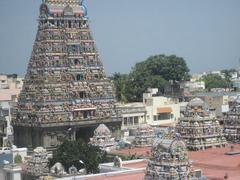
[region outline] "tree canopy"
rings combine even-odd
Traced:
[[[231,88],[233,84],[232,81],[232,75],[238,71],[235,69],[225,69],[220,72],[223,73],[226,81],[227,83],[228,88]]]
[[[228,81],[226,79],[221,77],[220,75],[216,74],[210,74],[203,76],[202,80],[206,83],[205,84],[206,89],[211,90],[209,89],[216,88],[227,88],[228,86]]]
[[[149,88],[158,88],[160,92],[164,93],[164,89],[166,85],[167,85],[171,82],[176,83],[185,80],[189,79],[189,69],[184,59],[180,57],[173,55],[167,56],[163,55],[150,56],[147,60],[138,63],[133,67],[131,72],[127,75],[122,75],[119,73],[114,74],[113,78],[116,91],[116,96],[119,101],[127,101],[131,102],[136,101],[142,101],[142,94]]]
[[[71,141],[65,140],[57,149],[53,154],[53,158],[51,159],[50,160],[49,166],[52,167],[55,163],[59,162],[62,163],[65,168],[66,172],[73,164],[79,171],[79,169],[87,167],[86,168],[87,172],[90,173],[95,173],[99,172],[98,165],[104,160],[105,154],[99,147],[90,145],[86,143],[82,140],[75,141]],[[80,160],[85,163],[83,165],[80,161]]]

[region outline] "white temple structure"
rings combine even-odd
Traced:
[[[108,127],[104,124],[100,124],[95,130],[94,132],[94,136],[91,138],[90,139],[90,144],[97,146],[98,146],[103,150],[108,152],[112,150],[116,149],[116,145],[115,138],[112,137],[112,133]]]
[[[32,179],[36,178],[35,179],[45,176],[47,176],[49,172],[48,163],[48,155],[47,150],[42,147],[36,147],[38,148],[34,149],[33,154],[31,157],[29,157],[23,165],[22,168],[22,175],[23,179],[27,179],[27,180],[32,178]]]
[[[140,125],[137,129],[134,142],[135,147],[143,147],[152,146],[153,141],[154,137],[155,137],[153,128],[150,125],[146,124],[142,124],[144,125]]]

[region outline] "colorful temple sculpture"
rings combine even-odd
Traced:
[[[201,150],[212,147],[220,147],[225,146],[226,142],[226,138],[225,138],[218,120],[216,118],[213,113],[210,112],[207,105],[204,101],[199,98],[195,98],[189,102],[184,113],[183,117],[180,118],[178,123],[176,126],[176,131],[181,134],[181,136],[186,142],[187,148],[190,150]]]
[[[48,155],[47,150],[42,147],[36,147],[38,148],[34,149],[32,156],[28,158],[26,158],[25,162],[22,167],[22,178],[28,180],[35,179],[39,179],[44,176],[48,176],[49,172],[49,170],[48,163],[49,163],[48,159]]]
[[[87,140],[92,136],[95,128],[102,123],[108,124],[110,128],[120,129],[121,121],[118,117],[115,110],[115,101],[110,80],[106,77],[103,66],[98,54],[95,43],[90,32],[86,8],[80,0],[43,0],[40,10],[38,29],[36,37],[24,82],[23,88],[19,96],[17,107],[15,108],[13,120],[14,136],[14,143],[19,147],[27,147],[31,150],[41,145],[49,150],[55,149],[57,145],[61,143],[62,139],[67,137],[71,139],[83,138]]]
[[[224,125],[224,130],[225,136],[227,140],[228,141],[234,143],[240,143],[240,96],[238,96],[235,100],[231,102],[229,112],[226,113],[223,119]]]
[[[137,128],[135,137],[134,142],[135,147],[143,147],[152,146],[153,141],[155,136],[154,134],[154,130],[151,126],[147,124],[142,124],[144,125],[141,125]]]
[[[161,179],[172,180],[181,180],[194,179],[194,172],[188,158],[187,152],[187,148],[184,141],[182,140],[181,139],[179,135],[176,135],[176,136],[169,139],[167,138],[156,139],[154,143],[151,151],[152,155],[152,157],[149,161],[145,174],[145,180],[157,180]]]
[[[116,144],[115,140],[116,139],[112,137],[112,133],[110,129],[105,125],[104,124],[100,124],[95,130],[94,132],[94,136],[91,138],[89,143],[93,145],[98,146],[104,151],[106,151],[108,152],[112,150],[116,149],[117,142]]]

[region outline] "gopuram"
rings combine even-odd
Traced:
[[[226,139],[230,142],[235,143],[240,143],[240,96],[238,96],[235,100],[231,102],[230,107],[229,113],[228,111],[223,118],[224,126],[224,131]]]
[[[24,82],[23,88],[19,96],[17,108],[16,106],[13,119],[14,135],[14,143],[19,147],[27,147],[31,150],[38,146],[42,146],[48,150],[55,149],[57,145],[61,143],[64,138],[73,139],[82,138],[88,140],[93,134],[94,129],[101,123],[107,124],[112,129],[120,129],[121,121],[117,116],[115,112],[115,101],[110,80],[106,77],[103,66],[96,48],[95,43],[90,32],[87,14],[87,10],[82,1],[78,0],[43,0],[40,9],[38,29],[30,60]]]
[[[33,154],[30,158],[29,157],[23,165],[22,168],[22,173],[23,179],[29,180],[36,179],[40,179],[40,177],[45,176],[47,176],[49,172],[48,163],[49,163],[48,159],[48,155],[47,150],[41,147],[36,147],[38,148],[34,149]]]
[[[187,152],[187,148],[184,142],[179,136],[180,135],[176,135],[176,136],[170,139],[166,138],[160,139],[155,140],[151,151],[152,155],[152,158],[150,158],[148,165],[146,169],[144,180],[160,180],[158,179],[174,180],[193,179],[194,173],[194,172],[188,158]]]
[[[149,125],[148,124],[145,124],[141,125],[137,128],[135,137],[134,142],[135,147],[143,147],[152,146],[153,141],[154,137],[155,137],[153,128]]]
[[[225,146],[226,142],[226,138],[225,138],[218,120],[216,118],[212,113],[211,114],[207,105],[204,101],[199,98],[195,98],[189,102],[186,108],[184,115],[180,118],[178,123],[176,126],[176,131],[181,134],[181,136],[186,142],[187,148],[190,150],[202,150],[207,148],[216,147],[220,147]]]
[[[112,150],[116,149],[116,145],[117,145],[114,138],[112,137],[112,133],[106,125],[102,124],[101,124],[95,129],[94,134],[95,135],[91,138],[89,143],[93,145],[98,146],[104,151],[106,151],[108,152]]]

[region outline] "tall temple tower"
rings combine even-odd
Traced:
[[[14,128],[14,143],[20,147],[24,146],[33,149],[38,146],[42,146],[50,150],[55,148],[65,138],[76,139],[80,137],[86,139],[92,136],[94,130],[98,125],[103,123],[108,125],[113,130],[119,128],[121,123],[115,112],[115,102],[110,80],[106,77],[103,66],[96,49],[95,42],[92,37],[89,28],[86,8],[80,0],[43,0],[40,10],[38,29],[30,60],[24,82],[23,88],[18,100],[18,104],[14,112],[13,126]]]

